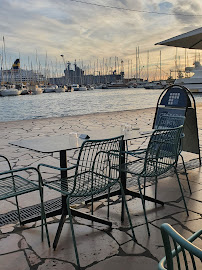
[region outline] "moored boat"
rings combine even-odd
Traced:
[[[200,64],[201,63],[197,61],[195,62],[194,63],[194,67],[187,67],[185,68],[185,72],[190,73],[190,72],[195,74],[191,77],[187,78],[180,78],[175,80],[174,84],[178,84],[184,86],[190,90],[191,92],[196,93],[201,93],[202,91],[202,65]]]
[[[85,86],[80,86],[79,89],[79,91],[87,91],[87,87]]]
[[[44,87],[44,93],[47,93],[56,92],[56,89],[58,89],[58,86],[56,85],[46,85],[48,86]]]
[[[1,90],[0,92],[1,96],[16,96],[20,95],[22,91],[17,89],[16,89],[15,85],[8,85],[2,89]]]
[[[66,86],[60,86],[54,90],[56,91],[54,92],[58,93],[62,93],[66,92],[67,88]]]
[[[43,93],[43,92],[42,88],[38,87],[38,85],[31,85],[30,84],[29,89],[31,92],[31,94],[35,95]]]

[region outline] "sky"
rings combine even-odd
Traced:
[[[1,47],[5,47],[6,56],[2,62],[9,67],[15,59],[20,57],[22,68],[29,68],[32,66],[41,69],[46,65],[54,73],[56,69],[59,75],[64,69],[64,62],[70,61],[73,64],[76,58],[77,64],[84,68],[88,74],[92,68],[100,70],[104,61],[105,71],[114,70],[115,62],[116,57],[116,65],[121,71],[121,60],[123,60],[123,65],[126,76],[133,76],[136,72],[136,51],[139,47],[139,64],[138,69],[141,73],[141,77],[145,77],[149,73],[150,80],[159,77],[160,57],[161,50],[161,56],[162,76],[166,77],[170,74],[170,70],[175,68],[176,60],[179,68],[183,69],[185,62],[185,50],[170,47],[153,45],[158,42],[194,29],[201,27],[202,15],[202,0],[196,0],[189,1],[185,0],[169,0],[167,1],[157,0],[48,0],[0,0],[0,37],[2,45]],[[200,58],[200,51],[188,50],[186,62],[192,67],[194,58]],[[182,16],[178,14],[191,15],[195,16]],[[0,55],[4,54],[4,50],[1,50]],[[108,6],[103,8],[101,5]],[[5,42],[3,45],[3,36]],[[117,9],[109,7],[117,7]],[[60,55],[64,55],[63,59]],[[147,71],[147,64],[149,68]]]

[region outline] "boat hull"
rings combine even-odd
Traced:
[[[16,89],[3,89],[5,90],[1,90],[1,96],[17,96],[21,94],[21,91]]]

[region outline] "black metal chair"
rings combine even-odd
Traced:
[[[49,247],[50,243],[45,213],[43,201],[43,190],[42,181],[40,173],[36,168],[32,167],[28,167],[17,169],[12,169],[9,160],[4,156],[0,155],[1,160],[7,163],[8,168],[9,170],[1,172],[0,173],[0,200],[5,200],[9,198],[15,197],[18,216],[20,224],[24,224],[21,218],[18,200],[18,196],[35,191],[39,191],[39,194],[41,202],[41,238],[43,242],[43,227],[45,224],[46,233]],[[22,171],[31,172],[35,172],[37,176],[36,177],[37,182],[27,179],[19,174],[21,173],[19,172],[24,172]]]
[[[160,261],[158,266],[158,270],[172,270],[176,269],[180,270],[184,269],[188,270],[189,269],[197,270],[202,269],[202,249],[196,246],[193,242],[202,235],[202,230],[200,230],[195,233],[190,237],[186,239],[175,230],[171,225],[165,223],[161,225],[161,232],[163,240],[165,253],[166,256]],[[173,250],[171,249],[173,245]]]
[[[184,116],[172,116],[167,114],[162,116],[161,116],[157,125],[156,129],[173,128],[181,126],[181,125],[184,126],[185,118]],[[190,184],[189,182],[188,175],[185,164],[184,159],[182,153],[182,141],[184,136],[183,132],[182,134],[180,144],[179,152],[179,156],[181,157],[185,173],[190,194],[192,193],[191,190]]]
[[[118,136],[120,137],[102,140],[88,140],[83,142],[78,157],[77,164],[67,169],[63,169],[44,164],[39,164],[39,168],[46,167],[62,171],[66,170],[69,175],[65,178],[55,178],[52,180],[43,180],[43,184],[47,187],[55,190],[59,192],[64,196],[66,196],[66,206],[68,211],[73,241],[77,263],[79,268],[80,268],[79,256],[77,248],[71,213],[70,199],[73,197],[78,197],[83,198],[83,202],[88,197],[92,198],[92,205],[93,203],[93,196],[107,191],[110,195],[110,188],[117,184],[120,186],[123,202],[127,212],[130,225],[132,231],[133,239],[136,240],[130,216],[127,205],[123,188],[120,179],[120,170],[119,170],[121,159],[121,152],[123,141],[123,136]],[[107,217],[109,217],[109,203],[108,205]],[[93,204],[92,206],[92,215],[93,213]]]
[[[162,175],[171,169],[174,169],[175,174],[176,174],[182,197],[187,214],[188,216],[188,211],[185,200],[182,187],[180,181],[177,170],[177,166],[178,158],[180,151],[180,143],[183,130],[183,126],[178,127],[166,129],[158,129],[154,131],[150,138],[147,149],[137,150],[131,151],[127,151],[127,154],[131,156],[134,159],[121,166],[121,170],[134,176],[137,176],[137,179],[140,195],[142,202],[144,213],[148,234],[150,234],[146,212],[144,196],[143,196],[140,178],[144,178],[144,194],[145,196],[145,192],[146,180],[148,178],[155,178],[155,200],[157,197],[157,186],[158,176]]]

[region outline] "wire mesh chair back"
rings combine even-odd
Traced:
[[[84,142],[81,147],[78,157],[77,165],[78,165],[75,175],[75,182],[74,189],[72,192],[75,196],[91,195],[95,194],[99,191],[105,190],[114,184],[119,178],[119,170],[116,169],[120,164],[120,155],[123,142],[123,135],[118,137],[109,139],[101,140],[89,140]]]
[[[171,270],[177,269],[179,270],[186,269],[186,270],[190,269],[194,269],[194,270],[202,268],[202,250],[198,247],[192,243],[192,242],[202,234],[202,230],[199,231],[192,235],[190,238],[186,239],[182,236],[170,225],[166,223],[165,223],[161,225],[161,232],[164,244],[165,254],[166,255],[159,263],[158,269],[161,270],[166,270],[164,269]]]
[[[183,129],[183,126],[180,126],[180,127],[168,129],[155,130],[152,135],[150,139],[146,153],[145,159],[144,163],[143,176],[158,176],[166,172],[177,163],[179,152],[180,144],[180,140]]]

